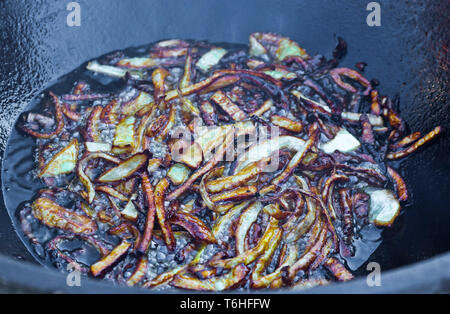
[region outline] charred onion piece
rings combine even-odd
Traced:
[[[97,226],[95,222],[89,218],[78,214],[59,205],[52,200],[45,197],[40,197],[33,202],[32,207],[33,215],[44,224],[50,227],[69,231],[78,234],[92,234],[97,230]]]
[[[414,152],[419,148],[432,140],[439,135],[442,131],[442,127],[438,126],[419,140],[406,149],[393,153],[392,152],[387,155],[386,158],[390,160],[403,158],[409,155]]]
[[[174,216],[170,218],[170,223],[178,225],[182,227],[188,231],[195,239],[206,242],[211,243],[215,243],[216,241],[214,236],[206,225],[198,218],[190,214],[181,212],[176,212]]]
[[[388,165],[387,170],[387,171],[389,175],[394,181],[397,194],[399,200],[404,201],[408,200],[408,192],[406,186],[406,185],[403,179],[394,169],[389,166]]]
[[[273,218],[272,217],[266,229],[264,234],[261,238],[257,245],[253,248],[233,258],[222,260],[212,261],[209,265],[216,267],[221,267],[231,269],[242,263],[246,265],[250,264],[258,258],[266,249],[268,245],[273,237],[277,237],[279,233],[282,233],[281,229],[277,226],[279,221]]]
[[[153,230],[156,211],[153,188],[148,175],[145,173],[141,175],[141,183],[146,202],[147,208],[147,212],[144,232],[142,240],[138,247],[138,251],[145,254],[147,251],[151,241]]]
[[[49,94],[52,98],[53,102],[55,106],[55,112],[56,122],[57,124],[55,130],[49,133],[43,133],[37,132],[27,127],[21,125],[21,129],[32,136],[33,136],[40,139],[50,139],[54,138],[58,135],[60,134],[63,129],[65,124],[63,115],[62,108],[59,98],[52,92],[49,92]]]

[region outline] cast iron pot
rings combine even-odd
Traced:
[[[81,9],[81,26],[67,25],[67,6],[70,1],[31,1],[5,0],[0,2],[0,153],[8,155],[8,139],[18,116],[41,91],[62,75],[71,71],[86,61],[111,51],[171,38],[195,39],[246,44],[250,33],[257,31],[268,31],[283,34],[298,42],[311,54],[320,53],[330,57],[338,35],[348,42],[348,54],[340,64],[351,67],[358,61],[368,62],[365,74],[369,79],[376,78],[382,83],[379,89],[382,95],[400,96],[400,110],[411,130],[426,133],[437,125],[450,128],[448,75],[449,55],[447,50],[450,3],[445,0],[419,1],[378,1],[381,5],[381,26],[369,27],[366,22],[368,1],[310,0],[249,0],[245,1],[177,0],[113,0],[77,1]],[[309,292],[450,292],[450,236],[448,230],[450,223],[449,199],[450,183],[449,137],[445,134],[412,156],[402,164],[401,170],[412,195],[412,202],[408,204],[393,227],[383,232],[383,242],[358,271],[361,277],[353,282],[314,289]],[[113,287],[97,281],[86,279],[80,288],[71,288],[66,285],[65,275],[38,265],[22,243],[8,214],[2,194],[0,201],[0,292],[134,292],[139,290]],[[364,276],[368,262],[379,262],[382,272],[382,287],[369,287]],[[8,208],[12,213],[16,208]]]

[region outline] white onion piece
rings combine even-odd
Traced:
[[[202,56],[195,65],[204,72],[206,72],[212,67],[217,64],[220,60],[227,52],[228,51],[222,48],[213,48]]]
[[[400,203],[394,195],[390,190],[373,188],[368,188],[364,191],[369,194],[370,198],[369,219],[371,222],[378,226],[390,226],[394,221],[398,215],[400,211]]]
[[[337,150],[341,152],[346,153],[354,151],[358,149],[361,145],[359,141],[350,133],[345,129],[341,128],[334,138],[326,143],[322,143],[319,147],[321,150],[328,154],[330,154]]]
[[[93,62],[89,62],[87,66],[87,70],[103,74],[110,76],[117,77],[121,78],[124,77],[129,70],[117,67],[106,65],[99,64],[98,62],[94,61]],[[136,79],[139,79],[140,77],[137,73],[133,72],[130,72],[131,76]]]
[[[111,144],[107,143],[89,142],[85,142],[85,146],[87,151],[90,152],[110,152],[112,147]]]

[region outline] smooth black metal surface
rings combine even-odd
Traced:
[[[412,130],[425,133],[438,124],[450,129],[448,55],[450,3],[445,0],[417,1],[380,1],[382,10],[382,27],[369,27],[366,23],[366,4],[371,1],[307,0],[266,0],[229,1],[193,0],[189,1],[171,0],[113,0],[77,1],[81,7],[81,27],[69,27],[66,22],[68,1],[24,1],[5,0],[0,2],[0,150],[2,156],[17,117],[41,91],[60,76],[71,71],[87,60],[111,51],[171,38],[204,39],[214,42],[247,43],[249,33],[257,31],[270,31],[285,35],[300,43],[311,54],[322,53],[329,57],[339,35],[348,42],[348,53],[341,65],[353,67],[356,62],[363,61],[368,63],[365,74],[369,79],[376,78],[381,81],[380,92],[389,96],[400,95],[400,112]],[[401,169],[412,195],[413,201],[405,210],[393,229],[384,231],[384,242],[369,260],[379,262],[383,269],[393,269],[424,260],[450,250],[450,213],[448,209],[450,186],[450,138],[447,133],[407,160]],[[0,203],[0,253],[17,260],[34,261],[17,236],[1,198]],[[444,275],[449,272],[448,268],[438,270]],[[12,143],[13,148],[27,143]],[[12,270],[9,275],[12,279],[16,274]]]

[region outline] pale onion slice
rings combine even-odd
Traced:
[[[206,72],[220,61],[220,60],[227,52],[228,51],[222,48],[213,48],[202,56],[195,65],[204,72]]]
[[[369,194],[370,198],[369,219],[371,222],[378,226],[390,226],[395,220],[399,214],[400,210],[400,203],[393,193],[390,190],[374,188],[368,188],[364,191]]]
[[[88,142],[85,142],[85,146],[87,151],[90,152],[110,152],[112,148],[111,144],[107,143]]]
[[[296,78],[297,76],[295,73],[287,71],[279,70],[265,70],[262,72],[278,80],[283,79],[291,80]]]
[[[298,56],[302,58],[303,59],[308,59],[309,57],[305,50],[302,48],[295,42],[287,38],[283,38],[279,41],[279,45],[277,50],[276,53],[277,58],[281,61],[290,56]]]
[[[127,115],[125,116],[133,115],[142,109],[147,106],[151,106],[154,100],[152,96],[149,94],[141,91],[137,96],[137,97],[130,101],[126,103],[122,106],[122,114]]]
[[[122,180],[127,178],[134,174],[138,170],[145,164],[146,164],[149,156],[145,153],[141,153],[135,155],[124,161],[123,161],[117,166],[110,169],[104,173],[98,178],[98,182],[114,182]]]
[[[149,68],[157,65],[157,64],[154,59],[147,57],[135,57],[133,58],[125,58],[121,60],[117,63],[117,65],[122,67],[139,69],[142,68]]]
[[[188,148],[179,156],[174,155],[173,158],[176,161],[181,162],[185,164],[194,169],[198,168],[202,162],[203,161],[203,157],[202,150],[199,144],[198,144],[194,142],[192,145],[188,146]]]
[[[122,211],[121,210],[121,215],[126,219],[133,221],[136,221],[138,217],[138,212],[133,202],[137,197],[137,194],[133,194]]]
[[[125,76],[127,72],[129,72],[127,69],[123,69],[121,68],[108,65],[102,65],[97,62],[98,61],[92,61],[94,62],[89,62],[87,66],[87,70],[99,73],[110,76],[115,77],[121,78]],[[134,72],[130,72],[130,73],[133,78],[137,79],[141,78],[142,75],[141,75],[135,71]]]
[[[116,147],[125,148],[129,148],[133,145],[134,141],[134,128],[135,120],[136,120],[134,116],[130,116],[121,120],[119,124],[118,124],[116,128],[114,137],[113,144]]]
[[[212,127],[196,129],[194,135],[194,140],[200,147],[203,153],[206,153],[211,151],[218,146],[224,141],[227,134],[232,126],[230,125],[223,125],[225,126]]]
[[[263,45],[255,38],[254,34],[251,34],[249,37],[250,50],[249,51],[250,56],[259,56],[263,55],[267,53],[267,51]]]
[[[236,232],[236,249],[238,255],[245,253],[245,240],[248,232],[252,224],[256,221],[259,214],[263,207],[260,201],[253,203],[241,214]]]
[[[151,158],[150,160],[149,158],[147,169],[148,172],[151,173],[158,170],[159,167],[161,166],[162,162],[160,159],[155,158]]]
[[[342,119],[344,119],[353,122],[359,122],[362,115],[361,113],[349,112],[342,112],[341,115]],[[383,117],[372,114],[367,114],[367,116],[371,125],[374,126],[378,127],[382,127],[384,126]]]
[[[271,33],[262,33],[259,32],[251,34],[249,39],[250,47],[250,56],[261,56],[267,54],[278,59],[279,61],[283,61],[286,58],[291,56],[298,57],[305,59],[309,59],[310,57],[303,48],[302,48],[295,42],[286,37],[282,37],[278,35]]]
[[[179,185],[185,182],[188,178],[190,174],[190,169],[183,164],[179,163],[176,163],[170,168],[167,174],[168,177],[174,185]]]
[[[77,162],[78,158],[78,154],[79,148],[77,139],[73,139],[68,145],[55,155],[43,169],[39,172],[39,177],[51,177],[63,174],[71,173],[75,169]]]
[[[354,136],[342,127],[333,139],[325,143],[320,143],[319,148],[329,155],[337,150],[343,153],[347,153],[352,152],[360,148],[361,144]]]

